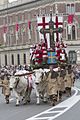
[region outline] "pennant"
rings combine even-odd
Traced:
[[[31,21],[28,21],[28,36],[30,40],[31,38]]]
[[[50,48],[50,42],[49,33],[44,34],[44,35],[40,33],[40,29],[42,28],[47,29],[45,28],[49,28],[49,24],[50,18],[49,16],[37,16],[37,27],[39,35],[40,42],[41,40],[45,40],[45,41],[47,44],[47,48]]]
[[[69,15],[68,18],[68,24],[72,24],[73,23],[73,19],[74,15]]]
[[[6,39],[7,27],[5,25],[3,28],[3,33],[4,43],[6,43]]]

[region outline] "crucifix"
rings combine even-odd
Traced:
[[[54,33],[58,32],[56,33],[62,33],[63,32],[63,28],[59,27],[58,28],[54,28],[54,22],[52,20],[52,13],[51,11],[50,15],[49,28],[47,29],[43,28],[39,31],[44,35],[45,33],[49,33],[50,35],[50,46],[53,50],[55,47],[54,34]]]

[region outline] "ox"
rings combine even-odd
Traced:
[[[35,72],[35,89],[37,100],[37,104],[40,104],[40,98],[44,99],[43,100],[43,102],[47,102],[47,73],[51,70],[47,69],[38,69],[34,70]]]
[[[19,70],[21,71],[17,72],[12,76],[11,75],[10,82],[10,89],[13,89],[14,91],[14,92],[16,99],[16,106],[18,106],[20,102],[20,101],[21,96],[24,102],[25,105],[29,100],[30,102],[30,96],[33,84],[33,79],[30,80],[30,76],[29,75],[31,74],[27,74],[29,73],[25,70]]]

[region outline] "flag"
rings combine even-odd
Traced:
[[[59,27],[63,28],[63,16],[59,16],[57,15],[53,17],[52,18],[53,22],[54,20],[54,28],[58,29]],[[55,33],[54,34],[54,41],[58,42],[59,41],[61,40],[62,33],[57,32]]]
[[[15,27],[16,33],[16,40],[18,40],[18,36],[19,24],[17,22]]]
[[[28,21],[28,36],[30,40],[31,38],[31,21]]]
[[[73,23],[73,19],[74,15],[70,14],[72,15],[68,15],[68,24],[72,24]]]
[[[5,25],[3,28],[3,33],[4,43],[6,43],[6,39],[7,27]]]
[[[47,48],[50,48],[50,42],[49,33],[44,34],[44,35],[40,33],[40,29],[42,28],[47,29],[45,28],[49,28],[49,24],[50,18],[49,16],[37,16],[37,27],[39,35],[40,42],[42,40],[46,40],[47,46]]]

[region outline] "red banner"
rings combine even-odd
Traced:
[[[73,23],[73,19],[74,15],[69,15],[68,18],[68,24],[72,24]]]

